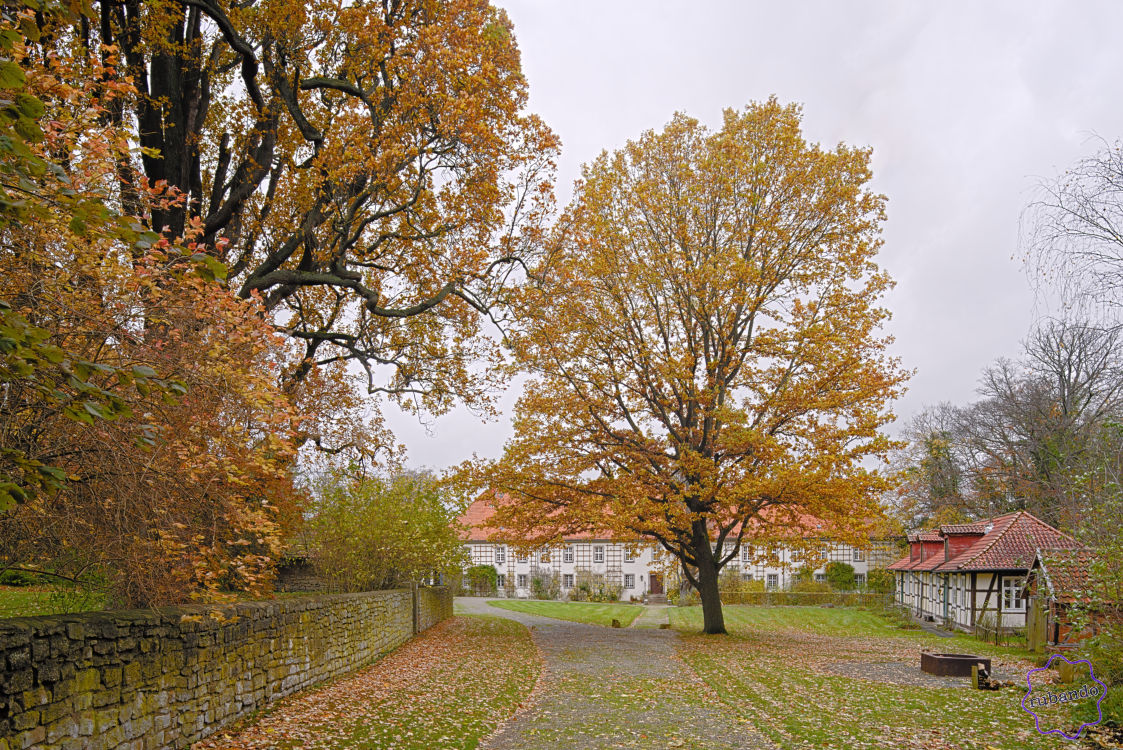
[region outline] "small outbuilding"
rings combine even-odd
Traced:
[[[1030,649],[1041,652],[1075,647],[1082,639],[1099,634],[1106,622],[1120,623],[1123,619],[1119,593],[1104,590],[1104,586],[1095,584],[1089,573],[1100,560],[1097,551],[1086,547],[1037,549],[1035,557],[1027,574],[1024,595],[1027,602],[1027,644]]]

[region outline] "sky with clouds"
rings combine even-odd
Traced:
[[[659,129],[679,110],[717,127],[723,109],[770,97],[803,104],[805,137],[829,147],[841,142],[873,147],[873,187],[889,197],[881,262],[898,283],[887,299],[896,354],[917,373],[894,410],[904,419],[932,402],[971,400],[981,369],[999,356],[1014,356],[1040,309],[1020,259],[1019,218],[1036,185],[1097,148],[1096,138],[1123,138],[1123,47],[1116,36],[1123,25],[1123,2],[813,2],[550,0],[492,0],[511,15],[530,86],[530,109],[542,116],[563,140],[557,195],[564,205],[582,164],[649,129]],[[388,421],[409,452],[409,464],[439,469],[478,454],[497,458],[507,437],[517,385],[500,400],[506,415],[486,424],[464,409],[424,424],[387,406]]]

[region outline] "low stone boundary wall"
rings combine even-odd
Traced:
[[[416,601],[416,630],[420,632],[452,616],[453,612],[453,599],[450,588],[442,586],[443,587],[422,587],[418,589]]]
[[[416,597],[408,590],[300,597],[213,607],[181,607],[156,610],[110,611],[0,621],[0,662],[4,668],[0,691],[0,750],[43,748],[50,750],[147,750],[166,747],[183,748],[277,699],[365,666],[431,625],[451,615],[452,597],[447,587],[419,588]]]

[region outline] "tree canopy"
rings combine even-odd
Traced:
[[[334,590],[347,592],[399,587],[415,584],[435,573],[458,573],[467,561],[456,521],[459,512],[443,498],[437,480],[428,474],[403,474],[387,479],[356,477],[337,474],[323,479],[317,484],[306,534],[317,571]]]
[[[555,137],[538,119],[523,112],[527,89],[509,19],[483,0],[424,0],[231,3],[208,0],[92,2],[93,12],[46,30],[39,44],[44,52],[75,61],[76,85],[93,83],[92,65],[132,88],[107,106],[102,120],[123,132],[112,193],[121,210],[172,240],[196,226],[198,248],[227,266],[229,283],[241,298],[258,297],[271,319],[299,346],[299,358],[282,374],[290,391],[325,367],[322,379],[357,363],[366,393],[389,395],[408,409],[440,413],[459,400],[484,409],[503,372],[494,340],[481,332],[481,321],[500,312],[510,276],[517,275],[550,208]],[[361,450],[378,436],[341,434],[326,421],[305,422],[305,437],[329,449]],[[176,201],[150,196],[145,185],[173,192]]]
[[[901,485],[898,508],[907,526],[986,517],[1016,510],[1027,510],[1051,524],[1073,531],[1102,498],[1109,464],[1117,466],[1120,446],[1117,425],[1123,417],[1123,360],[1120,356],[1120,331],[1086,323],[1048,319],[1038,324],[1024,343],[1022,356],[1016,361],[1000,359],[982,372],[976,401],[964,405],[942,404],[928,408],[913,418],[903,433],[909,444],[894,458],[907,480]]]
[[[512,340],[520,366],[531,373],[502,460],[475,466],[474,477],[512,500],[501,505],[496,522],[515,535],[546,541],[576,529],[605,529],[651,537],[677,558],[702,597],[707,632],[725,631],[716,587],[719,569],[735,556],[746,534],[766,536],[815,517],[846,537],[878,514],[878,497],[888,480],[865,462],[884,455],[892,443],[880,431],[906,376],[885,350],[889,339],[878,331],[889,315],[878,303],[892,281],[875,263],[885,198],[868,190],[870,151],[841,145],[830,151],[806,142],[800,131],[800,109],[772,100],[725,112],[721,128],[713,132],[685,114],[589,164],[517,308],[521,321]]]
[[[398,450],[379,416],[379,402],[388,397],[417,412],[440,413],[458,400],[483,410],[504,374],[498,344],[482,330],[487,317],[499,319],[512,284],[532,256],[549,209],[555,138],[538,119],[525,113],[526,88],[510,23],[504,13],[479,0],[295,1],[127,0],[120,2],[32,2],[0,8],[0,379],[0,566],[35,567],[63,580],[105,576],[116,601],[136,605],[167,603],[232,588],[265,588],[282,539],[302,518],[298,472],[326,470],[316,459],[343,464]]]

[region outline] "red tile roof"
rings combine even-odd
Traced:
[[[830,530],[823,521],[813,516],[783,508],[768,508],[763,513],[764,517],[756,517],[751,522],[751,527],[763,527],[767,521],[772,521],[767,538],[781,541],[785,538],[805,538],[830,537]],[[495,499],[491,493],[486,493],[470,505],[464,514],[458,519],[458,523],[468,529],[460,534],[463,541],[490,541],[493,536],[500,537],[503,529],[490,526],[488,522],[495,513]],[[608,540],[617,539],[628,541],[636,539],[638,534],[621,535],[608,530],[569,532],[562,535],[564,540]],[[740,529],[737,525],[730,531],[730,539],[735,538]],[[940,541],[938,536],[931,541]],[[747,532],[746,540],[752,535]]]
[[[946,536],[963,535],[979,535],[979,539],[946,562],[942,554],[930,556],[923,560],[915,560],[905,557],[889,566],[890,571],[930,571],[945,572],[999,570],[1028,570],[1039,548],[1073,549],[1080,546],[1072,537],[1057,530],[1023,510],[990,519],[966,524],[944,524],[936,531],[913,531],[907,537],[914,544],[943,540]]]
[[[910,556],[906,555],[906,556],[888,566],[887,565],[887,570],[898,571],[908,570],[913,561],[912,561]]]
[[[494,537],[497,542],[502,535],[503,527],[492,527],[489,522],[496,511],[493,499],[489,496],[485,495],[472,503],[458,521],[461,526],[468,528],[460,534],[462,541],[491,541]],[[562,537],[566,540],[609,540],[619,536],[609,531],[582,531],[565,533]],[[629,535],[626,539],[633,540],[636,535]]]
[[[939,571],[1027,570],[1035,559],[1036,549],[1045,547],[1072,548],[1080,546],[1073,538],[1046,524],[1027,512],[1020,511],[985,521],[988,532],[967,549],[938,568]]]
[[[1049,595],[1059,601],[1068,603],[1079,599],[1086,602],[1094,600],[1098,603],[1106,603],[1118,598],[1105,591],[1090,591],[1093,586],[1089,579],[1090,566],[1099,559],[1100,553],[1085,547],[1079,548],[1056,548],[1037,550],[1037,566],[1044,578]]]
[[[944,535],[968,534],[977,535],[982,535],[986,533],[986,521],[982,521],[964,524],[945,524],[940,526],[939,532]]]
[[[487,541],[491,534],[498,530],[490,527],[487,522],[496,511],[491,502],[483,499],[478,499],[469,506],[464,514],[458,519],[458,523],[467,529],[461,532],[461,539],[468,541]]]
[[[943,565],[945,561],[943,553],[939,553],[917,563],[910,567],[910,570],[919,571],[933,571]]]

